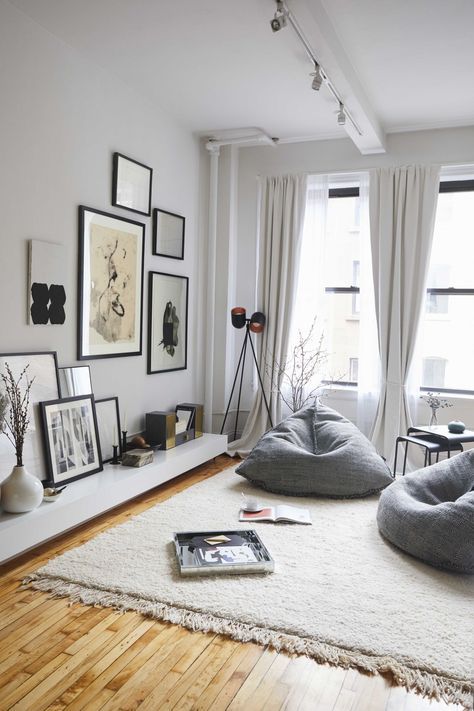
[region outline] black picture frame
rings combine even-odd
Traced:
[[[149,271],[148,298],[148,346],[147,373],[151,374],[187,369],[188,307],[189,277],[159,272]]]
[[[48,480],[56,484],[66,484],[91,475],[103,470],[94,399],[92,395],[79,396],[49,401],[40,403],[43,428],[43,435],[48,468]]]
[[[119,400],[117,396],[98,399],[95,400],[95,405],[98,428],[100,445],[103,463],[109,462],[114,458],[113,445],[118,445],[117,454],[122,455],[121,438],[121,428],[119,404]],[[114,420],[113,425],[109,420],[110,417]]]
[[[42,433],[42,421],[40,407],[41,401],[59,398],[60,390],[57,355],[56,351],[0,353],[0,372],[4,372],[4,364],[8,363],[15,377],[19,376],[24,367],[29,364],[28,373],[29,380],[34,379],[30,394],[30,421],[25,439],[23,456],[24,464],[30,472],[43,480],[47,479],[46,466],[47,462]],[[15,462],[15,452],[7,437],[0,435],[0,464],[3,470],[8,472]],[[0,382],[0,392],[4,388]]]
[[[142,328],[145,225],[135,220],[81,205],[79,209],[79,241],[78,316],[78,360],[142,355]]]
[[[118,152],[114,152],[113,157],[112,186],[112,205],[145,215],[150,216],[151,212],[152,182],[153,172],[152,168],[136,160],[126,156]]]
[[[152,251],[153,255],[165,257],[172,259],[183,260],[184,256],[185,230],[185,217],[181,215],[158,208],[153,208],[153,234]]]

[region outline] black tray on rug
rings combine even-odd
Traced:
[[[177,559],[180,572],[182,576],[209,575],[225,573],[230,574],[269,573],[274,571],[274,562],[268,551],[255,530],[220,531],[188,532],[174,533],[174,540]]]

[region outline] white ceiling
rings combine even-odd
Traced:
[[[256,126],[283,140],[345,136],[345,130],[336,124],[336,104],[324,86],[318,94],[310,89],[312,65],[290,26],[275,34],[268,24],[275,10],[275,0],[149,0],[10,0],[12,4],[97,64],[116,75],[159,104],[193,132],[210,133],[216,129]],[[474,64],[474,0],[287,0],[318,58],[366,135],[365,152],[381,149],[383,132],[474,124],[474,92],[472,86],[472,68]]]

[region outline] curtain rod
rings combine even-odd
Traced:
[[[396,168],[412,165],[419,165],[418,161],[417,163],[409,164],[403,163],[384,166],[366,166],[362,168],[354,169],[327,170],[309,171],[296,171],[297,174],[305,175],[308,176],[313,175],[317,176],[322,175],[351,175],[364,173],[381,167]],[[470,169],[474,174],[474,163],[471,161],[466,163],[457,163],[452,165],[444,163],[430,163],[425,165],[428,165],[443,168],[447,171],[459,169]],[[269,174],[257,173],[256,178],[267,177],[273,177]],[[278,175],[288,174],[288,171],[283,171],[282,173],[278,173]],[[455,175],[454,171],[451,175]]]

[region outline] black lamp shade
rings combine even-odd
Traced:
[[[265,315],[261,312],[256,312],[252,314],[250,320],[250,324],[249,329],[254,333],[261,333],[264,329],[266,321]]]
[[[231,309],[231,322],[234,327],[239,329],[244,327],[246,323],[246,312],[245,308],[241,307],[235,307]]]

